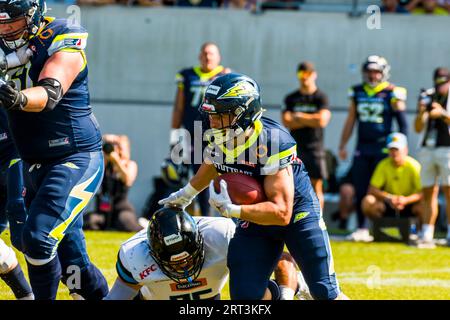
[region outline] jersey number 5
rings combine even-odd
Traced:
[[[204,290],[191,293],[184,294],[175,296],[170,296],[170,300],[200,300],[202,299],[201,296],[212,292],[212,289],[208,289]]]

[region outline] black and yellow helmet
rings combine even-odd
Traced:
[[[205,257],[202,236],[194,219],[186,212],[180,208],[165,207],[155,212],[149,224],[147,232],[151,255],[160,268],[163,273],[176,282],[191,282],[195,280],[201,272]]]

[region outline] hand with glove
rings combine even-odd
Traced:
[[[227,184],[225,180],[220,180],[220,192],[216,193],[214,189],[214,181],[211,181],[209,188],[210,197],[209,200],[210,205],[222,214],[222,216],[229,218],[240,218],[241,210],[241,206],[233,204],[228,193],[227,188]]]
[[[184,210],[192,201],[199,192],[189,183],[185,186],[185,187],[175,192],[170,194],[168,197],[158,201],[158,204],[167,206],[171,206],[180,208]]]
[[[9,81],[0,85],[0,106],[4,108],[9,111],[23,111],[27,104],[28,100],[26,96],[21,91],[16,89],[14,82]]]

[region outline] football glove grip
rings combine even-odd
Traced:
[[[189,183],[186,186],[179,190],[173,193],[172,193],[166,198],[159,200],[158,203],[160,205],[164,205],[167,207],[171,206],[178,207],[182,209],[185,209],[192,201],[199,192]]]
[[[25,107],[27,105],[28,101],[27,97],[20,91],[15,89],[14,82],[9,81],[0,86],[0,103],[6,110],[11,111],[22,111]]]
[[[210,205],[219,212],[221,213],[221,215],[227,218],[240,218],[241,212],[241,206],[233,204],[227,190],[227,184],[225,180],[220,180],[220,192],[216,193],[214,189],[214,183],[212,180],[209,187],[210,196],[209,201]]]

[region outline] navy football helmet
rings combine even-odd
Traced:
[[[192,217],[182,209],[171,207],[165,207],[155,212],[152,217],[147,232],[151,255],[160,268],[162,272],[177,283],[194,281],[198,276],[202,269],[205,257],[203,243],[203,239],[196,223]]]
[[[380,56],[374,55],[370,55],[363,64],[362,67],[363,81],[368,84],[375,87],[378,83],[387,81],[390,76],[390,70],[391,68],[386,59]],[[368,71],[374,71],[372,70],[381,72],[382,76],[380,82],[374,82],[370,80],[368,75]]]
[[[10,24],[18,21],[24,18],[25,23],[23,27],[8,33],[0,33],[0,37],[6,46],[11,50],[15,50],[27,44],[29,40],[37,34],[44,20],[44,16],[46,12],[46,4],[44,0],[0,0],[0,24]]]
[[[246,75],[235,73],[230,73],[217,78],[207,87],[202,104],[199,108],[200,113],[207,115],[213,115],[228,116],[228,120],[229,125],[224,126],[222,117],[222,127],[210,129],[211,133],[208,137],[211,142],[213,136],[215,144],[222,144],[241,134],[250,127],[258,119],[262,116],[263,110],[261,102],[259,85],[252,79]]]

